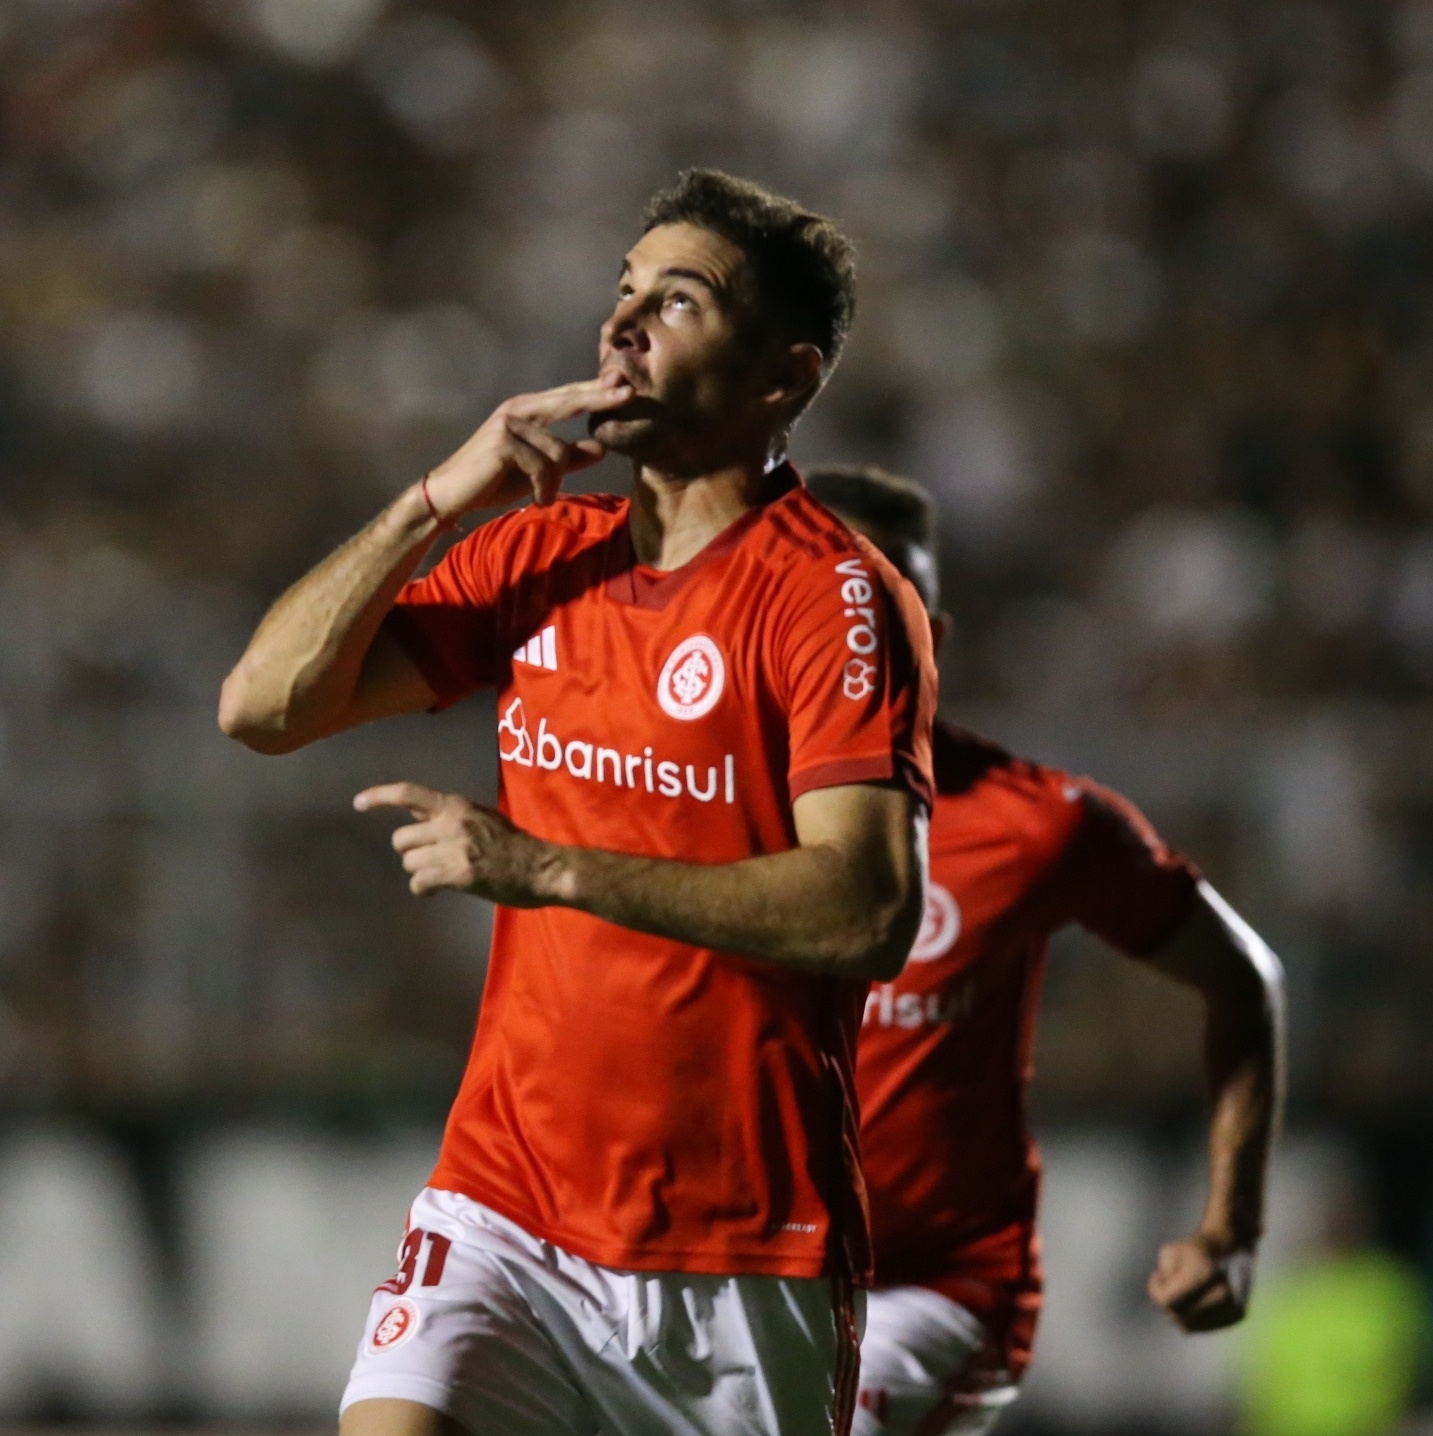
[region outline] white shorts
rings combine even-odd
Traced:
[[[988,1374],[974,1359],[986,1348],[986,1333],[980,1321],[964,1307],[937,1292],[909,1285],[868,1292],[867,1319],[861,1350],[860,1387],[852,1429],[853,1436],[974,1436],[987,1432],[1018,1392],[1005,1373]]]
[[[377,1289],[340,1410],[368,1398],[401,1398],[442,1410],[478,1436],[768,1436],[846,1436],[858,1368],[859,1294],[833,1280],[614,1271],[577,1258],[463,1195],[429,1188],[420,1193],[411,1210],[397,1277]]]

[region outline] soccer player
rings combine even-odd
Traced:
[[[867,997],[858,1053],[862,1153],[872,1212],[877,1282],[869,1297],[855,1433],[863,1436],[985,1432],[1011,1398],[1030,1357],[1042,1290],[1035,1218],[1040,1165],[1024,1119],[1037,1005],[1049,936],[1077,921],[1124,953],[1201,992],[1206,1005],[1205,1060],[1214,1099],[1206,1208],[1196,1232],[1161,1248],[1148,1293],[1186,1332],[1207,1331],[1238,1322],[1245,1310],[1262,1219],[1265,1170],[1282,1087],[1282,973],[1273,954],[1185,858],[1169,850],[1130,803],[1108,790],[1013,756],[980,737],[937,722],[934,740],[937,797],[930,833],[930,875],[924,924],[903,973],[875,984]],[[872,540],[920,590],[940,635],[931,503],[918,486],[877,470],[827,467],[808,474],[810,490]]]
[[[858,1309],[852,1289],[868,1272],[868,1237],[858,1159],[853,1055],[867,979],[897,974],[921,923],[935,671],[920,598],[876,550],[815,502],[782,456],[788,431],[834,365],[854,306],[851,249],[829,222],[738,179],[698,170],[652,200],[600,336],[598,378],[508,400],[453,455],[277,600],[223,689],[220,725],[259,752],[284,753],[373,718],[448,705],[481,687],[497,690],[501,798],[497,811],[405,781],[369,788],[354,800],[361,811],[397,806],[412,816],[392,837],[414,893],[473,892],[497,902],[490,966],[473,1049],[430,1182],[412,1206],[395,1276],[377,1291],[343,1403],[344,1436],[575,1436],[588,1433],[845,1433],[856,1390]],[[632,497],[562,497],[562,477],[612,451],[633,463]],[[460,517],[530,494],[535,502],[480,525],[419,580],[410,578],[437,535]],[[580,415],[591,437],[565,439],[555,426]]]

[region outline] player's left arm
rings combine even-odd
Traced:
[[[625,854],[546,842],[517,828],[495,810],[408,782],[369,788],[354,800],[360,811],[386,806],[407,807],[415,820],[392,835],[415,896],[453,888],[514,907],[567,906],[637,931],[808,971],[867,979],[889,979],[899,972],[919,929],[924,898],[926,812],[920,800],[903,786],[871,783],[816,788],[793,801],[796,848],[724,864],[703,864]]]
[[[1207,881],[1200,880],[1186,916],[1170,939],[1146,960],[1165,974],[1199,991],[1205,1001],[1205,1065],[1214,1103],[1208,1142],[1209,1186],[1203,1219],[1191,1235],[1163,1246],[1148,1284],[1149,1295],[1187,1332],[1209,1331],[1232,1325],[1244,1317],[1250,1294],[1256,1248],[1263,1229],[1266,1173],[1271,1145],[1280,1117],[1284,1089],[1285,1013],[1283,969],[1273,952]]]

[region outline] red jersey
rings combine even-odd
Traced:
[[[510,513],[482,526],[403,592],[389,624],[445,705],[483,685],[498,689],[501,808],[520,828],[557,843],[701,863],[728,863],[795,847],[792,800],[820,786],[893,781],[931,802],[929,735],[936,683],[927,622],[914,591],[875,550],[822,508],[788,467],[771,502],[743,516],[682,569],[659,573],[635,563],[624,498],[578,497]],[[473,1048],[431,1183],[478,1199],[535,1234],[596,1263],[626,1269],[787,1275],[868,1274],[869,1240],[857,1151],[854,1050],[865,986],[634,932],[569,908],[497,909],[487,981]]]
[[[1025,1121],[1036,1013],[1050,935],[1076,921],[1126,953],[1146,956],[1169,939],[1189,909],[1198,875],[1186,859],[1168,850],[1132,804],[1095,784],[1015,758],[984,740],[937,723],[934,740],[937,797],[930,832],[930,874],[925,921],[906,968],[895,981],[874,985],[867,996],[858,1054],[862,1154],[871,1203],[877,1284],[930,1286],[988,1314],[998,1294],[1024,1293],[1027,1314],[1038,1308],[1039,1271],[1034,1229],[1040,1164]]]

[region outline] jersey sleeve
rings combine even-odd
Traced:
[[[504,553],[512,526],[511,515],[488,522],[454,545],[427,574],[404,585],[384,625],[417,666],[437,696],[437,708],[446,707],[479,688],[500,684],[510,667],[510,644],[506,643]]]
[[[792,799],[815,789],[854,783],[894,781],[908,788],[930,808],[935,797],[931,771],[931,728],[936,706],[936,681],[929,622],[913,588],[872,548],[865,546],[861,552],[819,559],[803,574],[790,616],[778,628],[774,656],[778,688],[787,711],[789,752],[788,781]]]
[[[1059,877],[1066,917],[1079,923],[1129,956],[1148,957],[1166,944],[1187,916],[1201,874],[1191,861],[1168,846],[1134,804],[1112,791],[1084,779],[1071,780],[1080,791],[1083,814],[1062,855]]]

